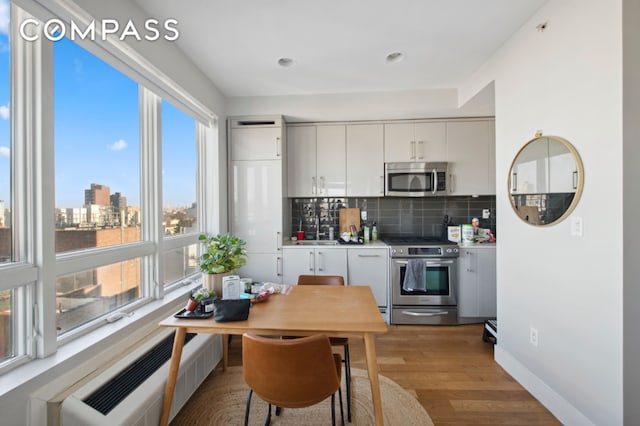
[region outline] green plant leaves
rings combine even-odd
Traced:
[[[200,268],[203,273],[223,273],[236,270],[246,263],[246,254],[245,241],[236,236],[226,233],[213,236],[205,234],[199,235],[198,240],[204,243],[204,250],[199,259],[199,264]]]

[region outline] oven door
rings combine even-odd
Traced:
[[[457,258],[424,258],[404,259],[392,259],[392,304],[407,306],[425,306],[456,305],[457,279]],[[404,282],[410,262],[417,262],[410,266],[421,268],[422,282]]]

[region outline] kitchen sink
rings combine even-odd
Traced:
[[[335,240],[299,240],[295,242],[295,245],[338,245],[338,242]]]

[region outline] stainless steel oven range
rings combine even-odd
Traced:
[[[436,238],[412,237],[388,237],[383,239],[391,248],[390,252],[391,260],[391,299],[392,307],[390,320],[392,324],[454,324],[458,322],[456,296],[458,289],[458,275],[457,266],[459,253],[458,244]]]

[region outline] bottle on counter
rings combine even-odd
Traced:
[[[377,222],[373,222],[371,233],[372,235],[372,241],[377,241],[378,237],[378,233],[376,223]]]
[[[334,229],[333,227],[329,227],[329,240],[334,240]]]
[[[365,224],[363,227],[364,233],[364,243],[368,243],[370,239],[369,236],[370,238],[369,226]]]

